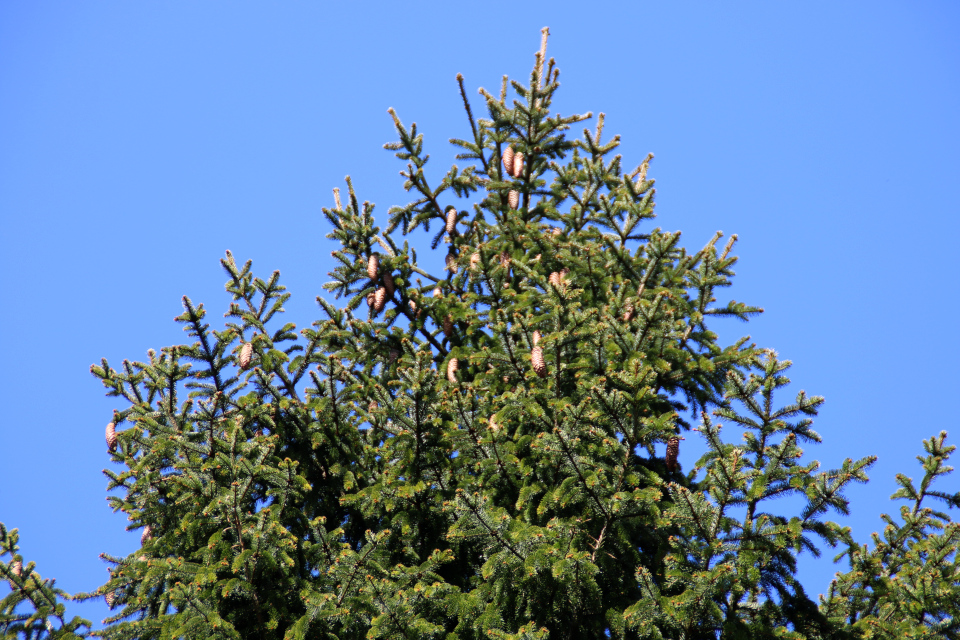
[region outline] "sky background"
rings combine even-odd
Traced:
[[[0,272],[2,279],[0,398],[0,521],[21,531],[22,554],[69,593],[96,589],[107,577],[99,552],[124,555],[137,549],[140,536],[106,506],[104,427],[117,403],[88,372],[92,362],[146,359],[146,351],[189,340],[171,319],[182,311],[181,295],[204,303],[216,328],[229,301],[219,260],[227,248],[264,278],[277,269],[291,292],[287,317],[301,327],[321,316],[315,300],[331,268],[329,230],[319,208],[333,204],[331,192],[350,173],[361,199],[377,203],[381,221],[390,205],[409,202],[397,172],[404,166],[381,146],[396,139],[387,107],[422,129],[434,184],[457,152],[446,140],[469,135],[454,76],[461,71],[479,113],[478,86],[497,91],[502,73],[527,82],[543,25],[552,29],[548,55],[557,58],[562,85],[553,107],[562,113],[606,112],[606,137],[621,133],[625,165],[636,166],[650,150],[657,155],[648,174],[657,181],[657,227],[684,232],[682,244],[695,251],[717,230],[739,234],[737,274],[728,296],[766,309],[747,325],[731,319],[715,325],[727,343],[743,335],[795,362],[792,388],[827,397],[814,427],[825,440],[806,452],[831,469],[848,457],[879,456],[868,485],[851,489],[852,515],[842,519],[862,542],[882,527],[879,513],[899,510],[889,499],[897,471],[917,478],[921,440],[946,429],[957,442],[952,406],[958,397],[958,181],[960,154],[960,4],[952,0],[782,3],[760,2],[487,3],[140,2],[4,0],[0,5]],[[823,592],[836,569],[830,549],[819,559],[802,557],[801,577],[811,595]],[[67,609],[98,624],[108,611],[100,599]],[[699,445],[689,433],[680,457],[692,463]],[[956,474],[941,490],[960,491]]]

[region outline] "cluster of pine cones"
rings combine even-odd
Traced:
[[[380,284],[374,292],[367,295],[367,304],[372,307],[377,315],[383,311],[387,299],[393,296],[395,289],[395,284],[391,273],[385,270],[381,277],[379,255],[373,252],[368,258],[367,267],[367,274],[371,281],[375,283],[379,282]]]
[[[513,147],[509,147],[503,152],[502,161],[506,174],[515,178],[519,178],[523,172],[524,160],[524,156],[522,152],[514,152]],[[510,190],[508,194],[508,203],[511,209],[517,209],[519,205],[519,192],[515,190]]]

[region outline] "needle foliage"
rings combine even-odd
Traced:
[[[527,83],[504,80],[498,95],[480,90],[483,117],[477,117],[458,76],[467,122],[456,163],[434,184],[427,178],[423,134],[390,111],[399,140],[385,146],[401,160],[409,204],[392,207],[381,224],[351,185],[324,213],[338,247],[317,322],[300,329],[282,318],[288,294],[277,271],[263,280],[228,252],[221,261],[231,298],[222,328],[212,328],[204,306],[184,297],[180,322],[190,339],[115,368],[105,361],[90,369],[121,404],[113,415],[117,441],[107,479],[111,506],[142,532],[142,547],[128,556],[103,555],[111,574],[106,584],[77,598],[106,598],[113,612],[100,629],[63,617],[63,595],[18,554],[16,531],[0,528],[0,573],[13,587],[0,606],[0,626],[6,637],[333,639],[389,638],[465,640],[958,637],[958,528],[945,509],[960,506],[960,495],[935,490],[953,450],[942,434],[926,441],[921,483],[902,477],[895,498],[909,503],[869,545],[860,545],[830,517],[848,512],[847,487],[866,480],[872,456],[825,470],[803,450],[821,442],[811,423],[824,399],[803,393],[786,398],[788,361],[743,339],[723,345],[712,328],[726,318],[746,320],[762,309],[720,297],[734,277],[734,240],[718,233],[695,252],[682,248],[679,235],[653,227],[655,182],[647,176],[651,155],[631,169],[617,153],[619,137],[604,138],[602,114],[577,137],[570,130],[593,116],[550,113],[560,74],[546,54],[546,32]],[[836,547],[849,564],[818,603],[796,579],[797,555]],[[685,454],[679,439],[702,439],[707,452],[697,460]]]

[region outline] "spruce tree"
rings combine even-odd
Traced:
[[[26,561],[19,552],[19,533],[17,529],[9,530],[0,522],[0,577],[8,582],[11,590],[0,602],[0,630],[3,638],[41,638],[64,639],[84,637],[91,625],[90,621],[77,617],[65,618],[66,606],[63,600],[69,600],[71,596],[55,586],[55,580],[42,578],[35,568],[35,563]]]
[[[276,272],[262,280],[228,251],[222,262],[231,299],[223,329],[211,328],[203,305],[184,297],[181,322],[192,342],[149,352],[147,361],[91,367],[111,395],[123,399],[106,430],[108,453],[124,470],[108,471],[111,506],[142,532],[141,549],[125,557],[103,555],[111,570],[107,584],[79,598],[105,597],[114,612],[98,635],[109,638],[405,638],[514,639],[858,637],[905,635],[956,638],[958,528],[946,514],[920,505],[932,497],[960,507],[960,496],[930,490],[931,483],[949,471],[943,435],[928,442],[921,487],[902,477],[896,497],[915,501],[868,551],[828,517],[847,511],[846,487],[865,480],[871,457],[825,471],[800,448],[821,441],[810,425],[824,399],[803,393],[781,402],[789,362],[742,339],[724,346],[710,327],[722,318],[747,319],[762,309],[716,298],[733,277],[735,235],[722,246],[719,232],[696,252],[682,248],[679,234],[652,227],[655,191],[648,158],[630,170],[616,153],[620,138],[603,139],[603,114],[577,138],[566,132],[593,115],[550,115],[560,71],[546,56],[546,29],[527,84],[504,79],[498,96],[481,89],[486,117],[475,117],[461,76],[457,77],[470,135],[452,140],[466,166],[453,165],[435,187],[426,178],[423,135],[390,110],[399,140],[386,146],[402,161],[410,204],[390,208],[383,228],[347,178],[347,196],[323,212],[339,245],[327,289],[341,304],[317,297],[323,317],[304,329],[281,319],[287,293]],[[38,637],[58,595],[52,586],[28,586],[14,570],[16,539],[4,532],[2,571],[15,589],[3,606],[5,634]],[[852,566],[817,604],[796,579],[797,555],[840,544]],[[442,272],[420,263],[414,241],[444,255]],[[682,441],[697,434],[708,447],[699,461],[684,455]],[[38,614],[6,622],[29,592]],[[775,499],[789,495],[799,507],[787,513]],[[62,625],[82,635],[84,620]]]
[[[936,509],[936,505],[960,508],[960,492],[949,493],[931,487],[954,469],[946,464],[956,446],[945,445],[946,431],[923,442],[927,456],[918,456],[924,473],[918,487],[910,477],[898,474],[896,479],[900,488],[890,497],[910,502],[900,508],[902,524],[886,513],[881,517],[886,524],[882,534],[872,534],[872,549],[858,543],[846,532],[844,539],[846,550],[837,559],[848,557],[850,571],[838,575],[831,583],[826,597],[821,597],[821,610],[839,627],[849,625],[860,635],[868,637],[960,638],[960,566],[956,552],[960,544],[960,524],[953,522],[947,512]]]

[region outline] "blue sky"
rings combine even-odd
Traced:
[[[729,296],[767,309],[747,326],[731,320],[717,328],[728,342],[743,334],[794,362],[793,386],[828,400],[814,426],[825,440],[807,453],[833,468],[846,457],[880,456],[869,485],[852,488],[850,525],[861,541],[880,528],[879,513],[898,509],[889,500],[897,471],[917,476],[921,439],[947,429],[957,439],[950,408],[960,382],[957,340],[957,176],[960,172],[960,5],[955,2],[628,2],[617,4],[549,3],[66,2],[7,0],[0,4],[0,270],[3,286],[0,448],[0,521],[21,530],[23,553],[69,592],[92,590],[107,576],[97,553],[125,554],[137,548],[139,533],[124,532],[125,518],[106,508],[103,429],[116,405],[87,371],[92,362],[145,358],[146,350],[187,340],[173,320],[184,294],[207,306],[215,323],[228,303],[218,260],[228,248],[263,277],[278,268],[293,297],[286,308],[299,327],[321,316],[315,302],[330,268],[328,228],[320,212],[349,173],[362,200],[377,202],[379,214],[406,201],[398,161],[380,146],[395,139],[387,107],[423,131],[434,177],[455,160],[448,138],[468,135],[454,76],[463,72],[472,97],[480,85],[495,91],[503,73],[526,82],[543,25],[551,28],[550,52],[562,71],[557,111],[607,113],[606,134],[620,133],[625,164],[636,165],[652,150],[660,228],[684,231],[683,245],[698,249],[717,229],[740,236],[738,274]],[[822,593],[835,570],[828,550],[820,560],[804,559],[800,574],[812,594]],[[73,606],[73,611],[98,622],[107,612],[102,601]],[[688,434],[684,452],[692,459],[698,446]],[[956,475],[943,490],[960,490]]]

